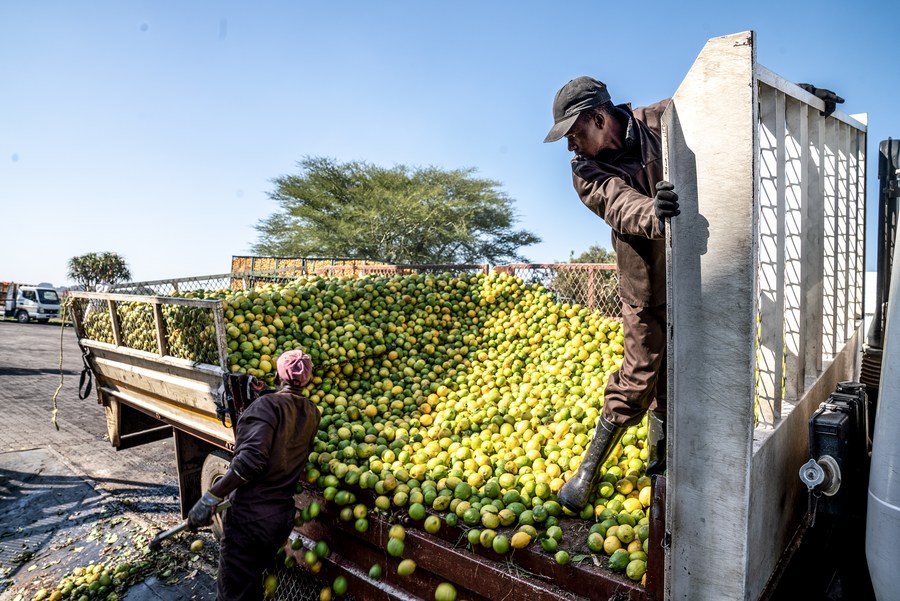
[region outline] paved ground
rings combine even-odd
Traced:
[[[93,392],[87,400],[78,400],[78,383],[83,363],[73,330],[55,325],[22,324],[0,319],[0,531],[0,601],[32,599],[39,588],[53,589],[65,576],[92,563],[116,564],[126,561],[144,566],[139,573],[144,583],[129,588],[124,598],[130,601],[158,599],[214,599],[213,587],[216,564],[216,545],[210,534],[181,536],[165,543],[163,553],[147,556],[145,545],[157,531],[179,523],[174,453],[171,440],[157,442],[117,453],[106,438],[105,416]],[[191,553],[189,544],[198,538],[206,543],[202,552]],[[53,423],[54,396],[57,392],[56,428]]]

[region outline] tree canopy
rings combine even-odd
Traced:
[[[112,284],[129,280],[131,277],[131,273],[123,257],[115,253],[109,252],[89,253],[71,258],[68,263],[68,277],[89,291],[95,290],[98,284]]]
[[[255,253],[278,256],[328,256],[368,259],[400,264],[497,263],[528,260],[519,254],[519,248],[541,242],[537,235],[515,227],[517,220],[512,208],[513,200],[499,189],[499,182],[474,177],[474,169],[444,170],[433,167],[415,168],[402,165],[385,168],[362,162],[340,163],[330,158],[306,157],[298,165],[300,174],[280,176],[273,180],[275,187],[268,195],[280,205],[280,210],[257,223],[259,238],[253,249]]]
[[[570,256],[569,263],[616,263],[616,256],[615,252],[607,249],[598,245],[593,245],[576,257],[573,250]]]

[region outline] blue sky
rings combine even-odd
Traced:
[[[514,202],[521,226],[540,235],[544,242],[522,250],[534,262],[563,261],[595,244],[609,247],[609,229],[582,206],[572,190],[565,143],[544,144],[554,92],[570,78],[588,74],[606,82],[615,101],[643,105],[672,95],[708,39],[747,30],[757,31],[758,62],[787,79],[833,89],[845,97],[844,113],[869,113],[869,266],[874,266],[872,244],[877,188],[877,142],[900,135],[900,83],[895,32],[900,20],[900,2],[864,0],[856,2],[653,2],[399,2],[4,0],[0,4],[0,220],[0,280],[66,283],[66,260],[87,252],[111,251],[124,255],[136,281],[228,272],[232,255],[248,254],[258,235],[253,225],[278,209],[268,197],[274,177],[297,172],[297,162],[307,155],[393,166],[475,167],[478,176],[497,181]]]

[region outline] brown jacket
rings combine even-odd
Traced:
[[[232,492],[233,510],[238,510],[245,519],[260,519],[292,508],[295,485],[299,482],[315,437],[320,419],[319,411],[311,401],[287,388],[282,388],[276,392],[263,395],[249,405],[237,421],[235,455],[230,467],[247,482]]]
[[[632,111],[625,105],[619,106],[630,114],[626,137],[627,150],[601,153],[592,159],[587,160],[577,157],[572,161],[574,187],[585,206],[605,220],[612,230],[613,249],[616,253],[619,282],[619,293],[623,301],[630,305],[644,307],[658,306],[665,303],[665,243],[660,221],[655,214],[654,200],[656,183],[663,179],[663,173],[660,128],[660,119],[669,99]]]

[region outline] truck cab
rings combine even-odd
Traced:
[[[36,285],[28,285],[9,282],[0,284],[0,299],[4,299],[4,316],[9,317],[14,317],[21,323],[26,323],[32,320],[36,320],[41,323],[46,323],[51,319],[59,318],[60,300],[57,290],[50,283],[43,283]]]

